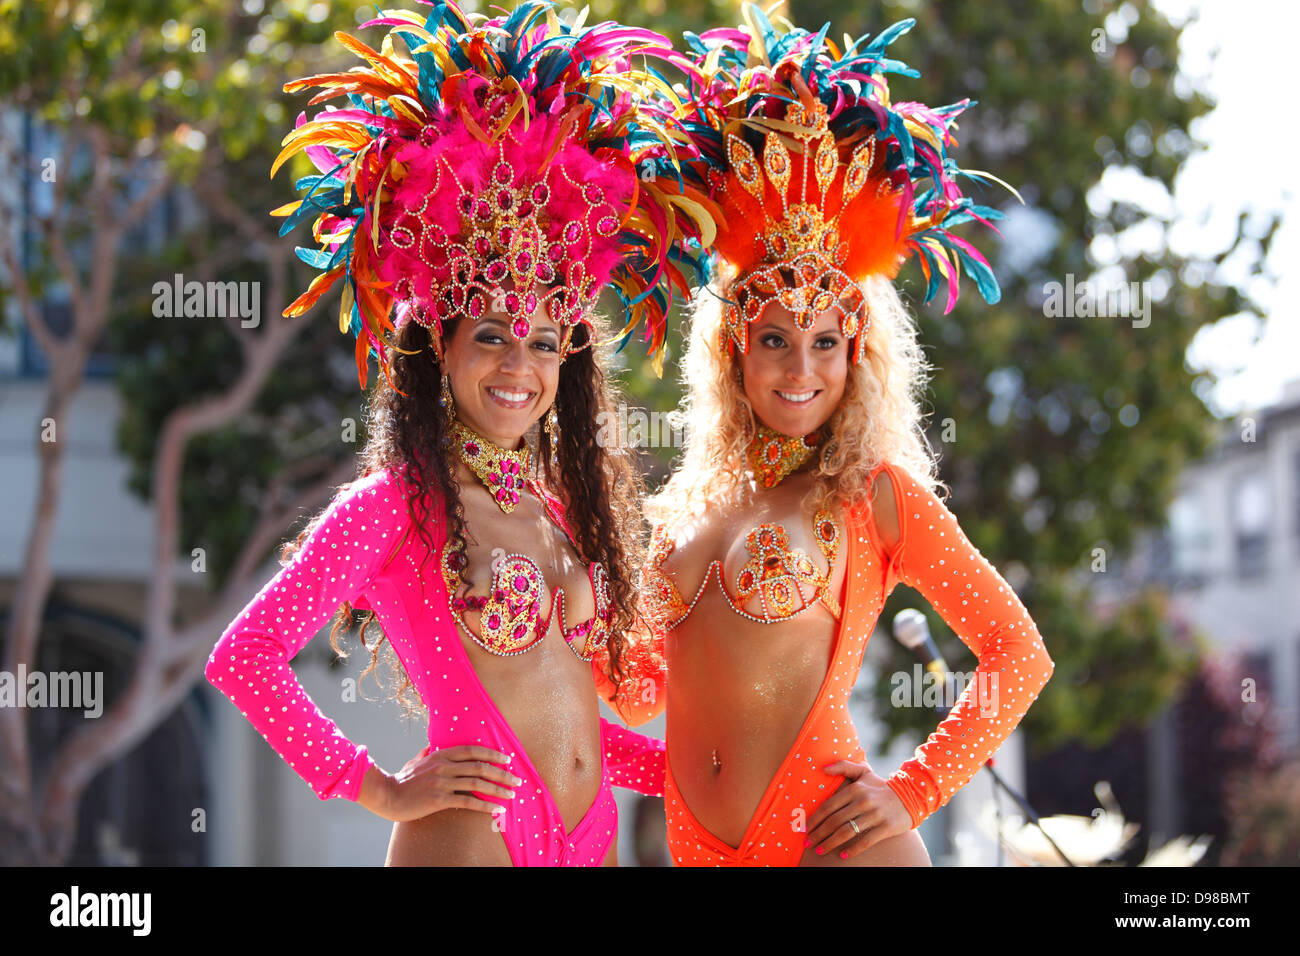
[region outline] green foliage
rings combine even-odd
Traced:
[[[208,578],[219,587],[256,524],[261,508],[285,504],[265,501],[268,483],[288,465],[310,458],[320,458],[322,471],[333,461],[355,454],[365,438],[348,340],[331,332],[325,318],[321,335],[301,334],[293,342],[247,413],[230,426],[195,437],[187,445],[181,497],[180,555],[188,558],[195,547],[205,548]],[[161,426],[176,407],[226,392],[243,367],[239,344],[218,317],[153,316],[154,282],[170,283],[174,273],[181,272],[188,281],[198,277],[188,268],[219,240],[211,235],[192,235],[157,256],[140,256],[127,263],[117,277],[120,290],[108,328],[116,385],[124,403],[116,440],[130,463],[128,486],[144,500],[152,499],[152,465]],[[221,282],[258,282],[264,298],[267,276],[258,263],[246,261],[221,271]],[[269,322],[313,321],[262,314],[260,328],[238,329],[234,333],[255,340]],[[356,444],[341,442],[343,418],[356,420]]]

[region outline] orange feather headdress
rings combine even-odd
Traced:
[[[726,346],[749,351],[748,328],[774,300],[790,311],[800,329],[810,329],[817,315],[838,306],[842,334],[853,343],[851,361],[861,360],[870,319],[860,282],[871,275],[895,278],[908,255],[917,254],[929,282],[925,299],[929,302],[945,279],[949,289],[948,310],[955,304],[962,265],[974,277],[986,302],[997,302],[1001,292],[985,258],[971,245],[948,230],[961,221],[1001,219],[1001,212],[974,204],[954,183],[958,175],[978,180],[988,175],[961,169],[947,155],[953,121],[970,101],[933,109],[918,103],[891,104],[883,72],[918,73],[883,56],[883,48],[915,22],[901,21],[871,42],[864,36],[842,56],[824,36],[797,29],[779,35],[759,10],[747,5],[748,30],[712,30],[687,39],[693,49],[686,126],[698,157],[687,164],[688,176],[704,186],[721,211],[712,252],[730,268],[733,278],[727,288],[723,330]]]

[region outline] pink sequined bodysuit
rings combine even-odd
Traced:
[[[365,773],[373,763],[364,745],[355,745],[321,711],[299,683],[289,663],[346,599],[362,610],[373,609],[429,712],[429,750],[476,743],[512,756],[507,769],[523,780],[512,799],[475,795],[506,806],[503,837],[513,865],[601,865],[616,831],[617,814],[611,784],[653,795],[663,794],[665,763],[663,743],[601,719],[602,782],[595,801],[570,834],[548,789],[508,724],[478,678],[456,628],[436,556],[419,570],[425,550],[421,537],[412,531],[406,502],[407,484],[388,469],[367,475],[341,490],[288,564],[267,583],[223,633],[204,668],[207,679],[231,699],[282,758],[310,785],[320,798],[357,799]],[[431,539],[441,555],[447,535],[440,505],[430,509]],[[571,641],[589,632],[591,621],[563,630]],[[593,688],[612,689],[602,673],[593,674]],[[562,512],[548,511],[564,529]]]

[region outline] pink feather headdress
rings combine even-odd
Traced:
[[[445,0],[426,16],[391,10],[364,25],[390,25],[379,52],[341,31],[334,37],[367,62],[349,71],[303,78],[284,85],[287,92],[322,86],[311,104],[346,94],[352,108],[300,115],[270,173],[302,149],[321,173],[296,182],[305,197],[272,213],[287,217],[281,236],[315,212],[314,235],[322,247],[297,254],[323,272],[284,314],[301,315],[340,277],[345,279],[339,329],[357,336],[356,360],[362,388],[371,352],[391,384],[389,334],[408,319],[428,328],[435,350],[441,355],[443,321],[500,312],[519,339],[528,336],[534,315],[549,315],[562,329],[562,354],[570,348],[575,325],[585,323],[602,289],[612,285],[626,312],[620,348],[639,324],[660,369],[667,309],[703,279],[705,265],[697,243],[712,240],[714,206],[700,189],[682,183],[674,145],[687,139],[671,109],[672,91],[654,72],[632,70],[632,54],[681,59],[658,33],[607,23],[581,30],[556,17],[550,2],[531,0],[504,17],[469,16]],[[396,55],[392,38],[403,40],[413,59]]]

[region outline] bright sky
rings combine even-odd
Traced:
[[[1300,261],[1300,190],[1295,181],[1297,135],[1291,108],[1296,60],[1295,40],[1300,8],[1291,0],[1157,0],[1157,6],[1177,24],[1199,10],[1198,20],[1188,25],[1181,38],[1180,67],[1217,100],[1217,107],[1189,132],[1208,148],[1188,160],[1175,184],[1174,202],[1179,220],[1169,239],[1175,252],[1219,253],[1228,246],[1238,214],[1252,211],[1263,224],[1272,210],[1284,214],[1262,275],[1245,263],[1225,261],[1223,276],[1251,291],[1266,316],[1262,324],[1247,316],[1229,316],[1202,330],[1192,343],[1188,359],[1193,368],[1217,370],[1223,381],[1209,399],[1216,410],[1226,413],[1242,412],[1279,401],[1285,382],[1300,379],[1300,278],[1295,267]],[[1154,306],[1152,322],[1158,321],[1159,305]]]

